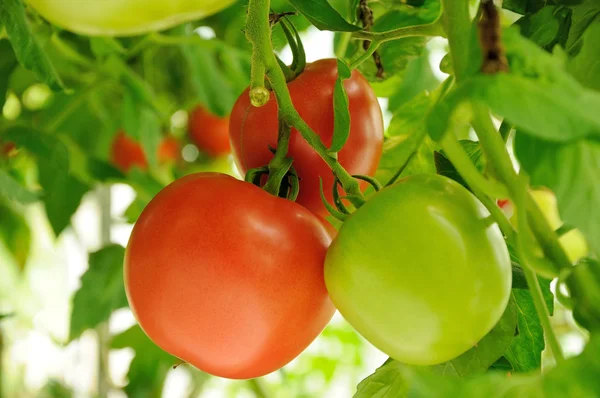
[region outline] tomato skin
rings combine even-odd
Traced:
[[[175,162],[180,158],[181,150],[178,140],[174,137],[170,136],[166,136],[162,141],[159,146],[158,151],[158,161],[162,164],[166,163]]]
[[[190,138],[199,149],[214,157],[225,155],[230,153],[229,131],[229,117],[219,117],[211,113],[201,106],[198,106],[189,113],[188,130]]]
[[[232,4],[234,0],[169,0],[168,2],[156,0],[79,0],[75,2],[71,0],[25,0],[33,8],[52,23],[77,33],[95,36],[117,36],[142,34],[165,29],[189,21],[202,18],[215,13]]]
[[[124,131],[119,131],[116,135],[112,143],[110,156],[113,164],[123,172],[126,173],[134,167],[138,167],[142,170],[147,170],[148,166],[148,162],[142,147],[140,143],[136,141],[132,138],[126,135]],[[174,162],[180,158],[180,145],[176,138],[167,135],[161,142],[157,150],[158,162],[162,164]]]
[[[148,165],[146,157],[140,144],[133,139],[127,136],[124,131],[119,131],[113,141],[111,148],[111,160],[115,166],[117,166],[122,172],[128,172],[132,167],[137,167],[143,170],[147,169]]]
[[[383,141],[383,124],[382,113],[374,93],[368,82],[356,69],[350,78],[343,82],[348,95],[351,120],[351,126],[349,138],[345,146],[338,154],[339,163],[351,174],[374,175],[381,156]],[[233,155],[239,170],[244,175],[248,169],[266,165],[273,156],[268,147],[276,148],[278,131],[277,108],[274,94],[265,106],[257,108],[250,104],[248,89],[239,98],[233,108],[230,119],[230,135]],[[303,73],[287,85],[295,107],[301,116],[321,138],[324,144],[329,147],[332,139],[334,121],[333,104],[333,92],[337,74],[337,64],[335,59],[323,59],[308,65]],[[329,215],[320,199],[319,178],[323,179],[325,194],[330,203],[333,201],[331,192],[334,179],[331,170],[315,151],[308,145],[296,130],[292,129],[289,148],[289,154],[294,160],[293,166],[301,179],[299,196],[297,202],[314,212],[324,216]],[[362,187],[367,183],[361,182]]]
[[[388,355],[404,363],[416,365],[434,365],[450,360],[470,349],[493,328],[502,315],[509,300],[511,287],[511,268],[508,250],[497,224],[490,225],[484,220],[488,215],[487,210],[474,196],[458,183],[438,175],[416,175],[407,178],[379,192],[345,221],[327,253],[325,268],[326,285],[334,304],[350,324],[369,341]]]
[[[179,179],[162,190],[148,205],[135,225],[126,251],[124,273],[127,296],[131,307],[142,329],[161,348],[204,371],[218,376],[237,379],[258,377],[282,367],[303,351],[323,329],[331,318],[335,310],[327,294],[323,277],[323,261],[332,236],[318,217],[296,203],[270,195],[258,187],[219,173],[197,173]]]

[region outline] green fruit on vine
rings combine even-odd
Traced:
[[[170,0],[166,1],[154,0],[79,0],[75,1],[67,0],[26,0],[36,11],[51,22],[61,27],[76,33],[94,36],[113,36],[136,35],[169,28],[185,22],[209,16],[229,6],[234,1],[230,0]]]
[[[477,344],[494,326],[503,314],[509,299],[511,287],[511,266],[507,246],[497,225],[488,221],[489,213],[473,195],[458,183],[438,175],[417,175],[406,178],[376,194],[345,221],[328,251],[325,264],[325,279],[330,296],[340,312],[353,327],[375,346],[393,358],[407,364],[422,365],[434,365],[453,359]]]

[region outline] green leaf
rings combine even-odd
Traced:
[[[18,64],[16,57],[9,42],[5,40],[0,40],[0,110],[2,109],[5,103],[8,89],[9,85],[9,79],[12,72]]]
[[[17,58],[22,65],[36,74],[36,76],[54,90],[61,90],[65,88],[59,75],[48,56],[43,49],[43,45],[31,28],[25,14],[25,10],[23,4],[20,0],[3,0],[0,4],[0,24],[3,24]]]
[[[32,192],[25,188],[5,171],[0,168],[0,196],[2,196],[10,201],[15,201],[24,204],[32,203],[39,200],[42,194],[39,192]]]
[[[93,328],[108,320],[113,311],[127,306],[127,299],[125,294],[123,278],[123,262],[125,249],[117,245],[111,245],[89,255],[89,267],[81,279],[81,286],[74,296],[71,316],[69,340],[71,341],[79,337],[85,330]]]
[[[425,128],[425,117],[432,102],[428,95],[422,93],[400,107],[395,112],[386,133],[390,136],[384,142],[382,155],[376,177],[379,181],[387,181],[414,155],[401,175],[404,176],[421,172],[430,172],[435,173],[433,150],[427,139],[427,132]]]
[[[503,315],[491,331],[473,348],[456,358],[446,363],[436,366],[454,369],[452,373],[463,377],[483,373],[503,355],[513,339],[517,325],[517,307],[513,298],[511,298]]]
[[[519,333],[512,341],[509,348],[504,355],[511,364],[514,370],[520,372],[525,372],[539,369],[541,365],[541,353],[545,346],[543,331],[529,290],[521,289],[513,289],[511,295],[516,305],[518,321],[518,329]]]
[[[493,371],[477,377],[461,378],[454,374],[435,367],[416,367],[404,365],[396,361],[388,361],[373,374],[360,383],[354,398],[452,397],[471,398],[489,397],[500,398],[526,397],[534,398],[594,397],[600,395],[600,384],[597,379],[600,369],[600,336],[593,336],[582,354],[577,357],[571,358],[543,375],[538,372],[521,375]]]
[[[114,54],[124,54],[126,50],[125,49],[118,40],[110,37],[90,37],[90,47],[93,54],[98,58],[102,58]]]
[[[159,120],[155,113],[150,109],[146,108],[142,108],[139,115],[140,121],[140,141],[145,154],[148,161],[151,166],[157,166],[158,164],[157,154],[161,139],[161,133]]]
[[[515,139],[515,153],[523,168],[530,175],[532,185],[544,186],[552,190],[556,195],[560,214],[565,223],[581,230],[588,239],[594,250],[600,251],[600,209],[598,205],[600,199],[600,141],[594,140],[581,140],[563,144],[558,144],[542,141],[522,131],[517,131]]]
[[[546,0],[505,0],[501,3],[503,8],[520,14],[533,13],[544,7]]]
[[[597,334],[600,330],[600,263],[596,260],[587,258],[576,264],[573,270],[566,280],[573,307],[573,316],[577,323],[592,332]]]
[[[536,13],[526,15],[515,23],[521,30],[521,34],[528,38],[547,51],[551,51],[555,45],[559,44],[563,47],[565,47],[571,22],[572,9],[562,6],[547,6],[542,8]]]
[[[67,147],[57,138],[23,126],[14,126],[6,133],[6,137],[21,147],[26,149],[37,157],[40,184],[44,189],[45,194],[43,198],[47,215],[54,232],[58,236],[70,222],[71,217],[79,207],[83,194],[89,190],[88,186],[71,176],[69,169],[69,153]]]
[[[31,239],[31,234],[29,226],[24,216],[8,205],[0,202],[0,240],[2,240],[7,248],[12,254],[16,263],[21,271],[23,270],[27,261],[29,255]]]
[[[166,375],[170,368],[181,361],[160,349],[146,336],[140,327],[136,325],[122,333],[114,337],[111,343],[111,347],[116,349],[123,348],[132,348],[136,354],[130,365],[127,376],[128,382],[124,389],[129,398],[160,398]]]
[[[450,118],[457,107],[468,100],[483,102],[490,107],[492,111],[506,118],[517,126],[542,139],[550,141],[563,142],[585,137],[600,137],[600,111],[600,93],[584,88],[570,75],[566,72],[560,59],[547,53],[509,28],[505,33],[505,42],[511,66],[511,74],[479,75],[466,80],[434,108],[428,119],[429,133],[434,140],[439,140],[448,127]]]
[[[351,76],[351,71],[348,65],[344,61],[337,59],[338,71],[338,76],[335,83],[333,97],[334,119],[334,130],[331,145],[328,152],[339,152],[345,144],[350,134],[350,115],[348,97],[345,90],[343,81]]]
[[[340,31],[351,32],[360,30],[361,28],[348,22],[325,0],[290,0],[289,2],[301,13],[316,27],[320,30]]]
[[[589,26],[594,23],[600,21],[600,3],[593,1],[584,1],[582,4],[572,8],[573,11],[572,16],[572,25],[569,31],[568,39],[565,48],[570,55],[575,55],[580,51],[582,43],[582,37]]]
[[[582,37],[582,47],[578,54],[569,61],[568,68],[572,75],[583,85],[596,91],[600,91],[600,63],[599,59],[600,51],[600,42],[597,37],[600,37],[600,20],[593,24],[587,29]]]
[[[470,189],[468,185],[452,164],[449,159],[446,158],[443,152],[435,152],[434,156],[437,173],[454,180],[468,189]],[[459,142],[478,170],[482,173],[485,168],[485,158],[478,142],[467,140],[460,140]]]

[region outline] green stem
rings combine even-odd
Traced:
[[[544,299],[538,279],[531,264],[529,262],[529,257],[526,252],[528,249],[523,235],[527,233],[527,211],[526,206],[528,185],[527,180],[520,175],[517,180],[518,190],[515,197],[515,204],[517,211],[517,217],[519,225],[519,235],[520,239],[517,239],[516,245],[519,257],[539,319],[556,362],[559,363],[564,360],[564,356],[557,338],[552,328],[550,321],[550,315]]]
[[[343,59],[345,56],[352,37],[352,33],[350,32],[342,32],[340,33],[339,34],[339,38],[338,47],[335,49],[336,57]]]
[[[354,32],[351,38],[356,39],[373,41],[377,41],[381,43],[393,40],[395,40],[407,37],[422,36],[445,36],[443,27],[439,19],[430,24],[426,24],[404,27],[384,32],[360,31]]]
[[[253,46],[252,67],[254,75],[261,70],[265,71],[277,99],[281,120],[291,127],[295,128],[307,142],[327,164],[338,178],[344,190],[349,196],[352,203],[359,206],[364,202],[363,196],[358,183],[339,163],[334,155],[330,154],[318,135],[313,131],[297,112],[292,101],[284,74],[277,62],[271,42],[271,30],[269,24],[269,0],[250,0],[248,9],[246,31],[246,36]]]
[[[291,166],[292,159],[287,157],[291,132],[290,127],[279,117],[279,126],[277,148],[274,156],[268,164],[269,176],[267,181],[263,189],[275,196],[278,196],[282,182]]]
[[[363,62],[369,59],[377,49],[381,43],[380,41],[371,41],[370,45],[366,51],[358,58],[354,61],[349,66],[351,70],[355,69]]]
[[[441,19],[447,34],[453,66],[454,72],[457,82],[459,82],[464,78],[469,66],[470,59],[469,56],[469,45],[472,27],[469,12],[469,0],[442,0],[443,15]]]
[[[250,379],[249,378],[248,383],[249,384],[251,389],[254,393],[257,398],[269,398],[270,394],[266,387],[264,383],[261,379]]]
[[[480,143],[488,161],[493,167],[494,171],[498,176],[506,185],[512,198],[516,197],[518,191],[517,174],[513,167],[511,160],[505,148],[505,144],[502,138],[495,128],[486,107],[479,104],[473,104],[474,117],[473,126],[479,138]],[[556,234],[551,228],[542,212],[539,208],[530,193],[526,201],[528,210],[527,215],[530,222],[530,226],[546,257],[552,260],[561,269],[571,267],[571,263],[559,242]]]
[[[109,348],[108,343],[110,336],[107,322],[104,322],[96,327],[98,342],[98,396],[101,398],[107,397],[110,386],[109,363]],[[102,247],[111,243],[111,193],[110,186],[99,187],[98,194],[98,201],[100,209],[100,240]]]

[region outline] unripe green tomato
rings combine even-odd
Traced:
[[[168,28],[189,21],[202,18],[215,13],[232,4],[234,0],[79,0],[26,0],[34,9],[51,22],[68,30],[81,34],[96,36],[121,36],[142,34]]]
[[[589,254],[589,248],[586,240],[583,234],[577,229],[572,229],[564,234],[559,238],[559,242],[565,251],[571,263],[575,263],[581,259]]]
[[[330,295],[338,310],[355,329],[375,346],[393,358],[407,364],[422,365],[434,365],[453,359],[471,348],[491,330],[501,317],[509,300],[511,285],[511,268],[508,250],[498,226],[488,220],[489,212],[470,192],[454,181],[438,175],[415,175],[402,180],[376,194],[345,221],[329,249],[325,260],[325,280]]]

